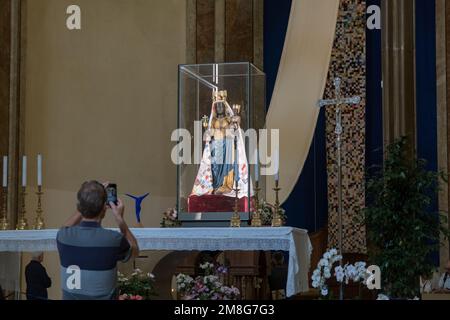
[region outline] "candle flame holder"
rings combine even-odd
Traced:
[[[43,216],[43,212],[41,199],[43,194],[42,187],[43,186],[38,186],[38,190],[36,193],[38,197],[38,202],[36,212],[37,215],[35,221],[33,228],[33,229],[38,230],[46,229],[45,228],[45,224]]]
[[[238,193],[240,190],[238,187],[238,185],[236,181],[234,190],[232,191],[235,191],[235,201],[234,212],[231,218],[230,222],[230,226],[233,227],[239,227],[241,226],[241,222],[239,212],[239,202]]]
[[[283,224],[283,220],[281,219],[280,212],[279,192],[281,189],[279,186],[279,182],[277,179],[275,183],[275,188],[272,189],[275,191],[276,201],[275,199],[274,212],[272,218],[272,227],[281,227]]]
[[[203,129],[206,130],[208,128],[209,122],[209,117],[206,115],[204,115],[201,119]]]
[[[3,187],[2,190],[2,202],[1,211],[0,226],[0,230],[9,230],[10,228],[10,224],[7,215],[7,195],[8,191],[7,187]]]
[[[26,192],[26,187],[22,187],[22,191],[21,193],[22,199],[22,203],[20,212],[20,216],[16,226],[16,230],[28,230],[28,224],[27,220],[25,216],[26,212],[26,205],[25,201],[27,193]]]
[[[254,190],[255,194],[254,198],[255,200],[254,211],[252,215],[251,224],[252,227],[261,227],[262,225],[261,214],[261,209],[259,199],[259,192],[261,189],[259,186],[259,182],[257,181],[256,180]]]

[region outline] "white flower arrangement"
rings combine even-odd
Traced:
[[[118,271],[118,280],[119,300],[150,300],[152,297],[157,295],[154,287],[155,279],[155,275],[149,272],[145,274],[141,269],[137,268],[128,276],[125,275]]]
[[[377,298],[377,300],[390,300],[390,299],[387,295],[381,294],[379,294]]]
[[[205,270],[214,268],[214,264],[208,262],[204,262],[206,263],[200,264],[200,269]]]
[[[312,277],[312,286],[319,289],[322,296],[328,296],[329,292],[326,281],[332,277],[331,270],[333,270],[333,265],[342,260],[342,256],[338,254],[337,250],[333,248],[323,254],[322,258],[319,262],[317,267],[314,271]],[[344,266],[339,265],[334,268],[334,274],[337,282],[347,284],[351,281],[356,282],[360,282],[365,281],[367,277],[366,268],[366,262],[357,262],[354,264],[347,264]]]
[[[312,277],[312,286],[315,288],[319,288],[322,296],[327,296],[329,292],[328,293],[328,288],[326,284],[326,280],[330,279],[332,276],[331,271],[334,264],[339,261],[342,260],[342,256],[338,255],[338,251],[334,248],[324,253],[323,257],[320,260],[317,267],[314,271]]]

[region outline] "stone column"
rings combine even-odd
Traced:
[[[20,122],[20,39],[21,20],[20,17],[21,0],[0,0],[0,46],[3,50],[0,50],[0,155],[9,155],[8,204],[8,216],[12,227],[15,227],[18,202],[19,159],[21,127]]]
[[[382,1],[382,38],[383,72],[383,119],[384,141],[385,145],[404,135],[408,136],[411,140],[410,150],[413,152],[416,139],[416,132],[415,91],[415,52],[414,29],[415,25],[414,20],[414,1],[408,0],[390,0],[388,1]]]
[[[259,0],[187,0],[187,59],[188,63],[199,63],[244,62],[248,61],[253,63],[258,67],[262,68],[263,62],[263,1]]]

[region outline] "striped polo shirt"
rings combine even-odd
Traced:
[[[57,245],[60,258],[61,268],[61,281],[63,296],[63,300],[104,300],[116,298],[117,294],[116,290],[117,278],[117,262],[120,261],[124,262],[128,261],[131,255],[131,246],[125,237],[120,233],[115,231],[102,228],[98,222],[92,222],[82,221],[79,225],[71,227],[64,227],[59,230],[57,234]]]

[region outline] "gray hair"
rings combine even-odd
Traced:
[[[32,254],[32,258],[33,260],[37,260],[41,258],[40,257],[44,254],[43,253],[42,251],[38,252],[33,252]]]

